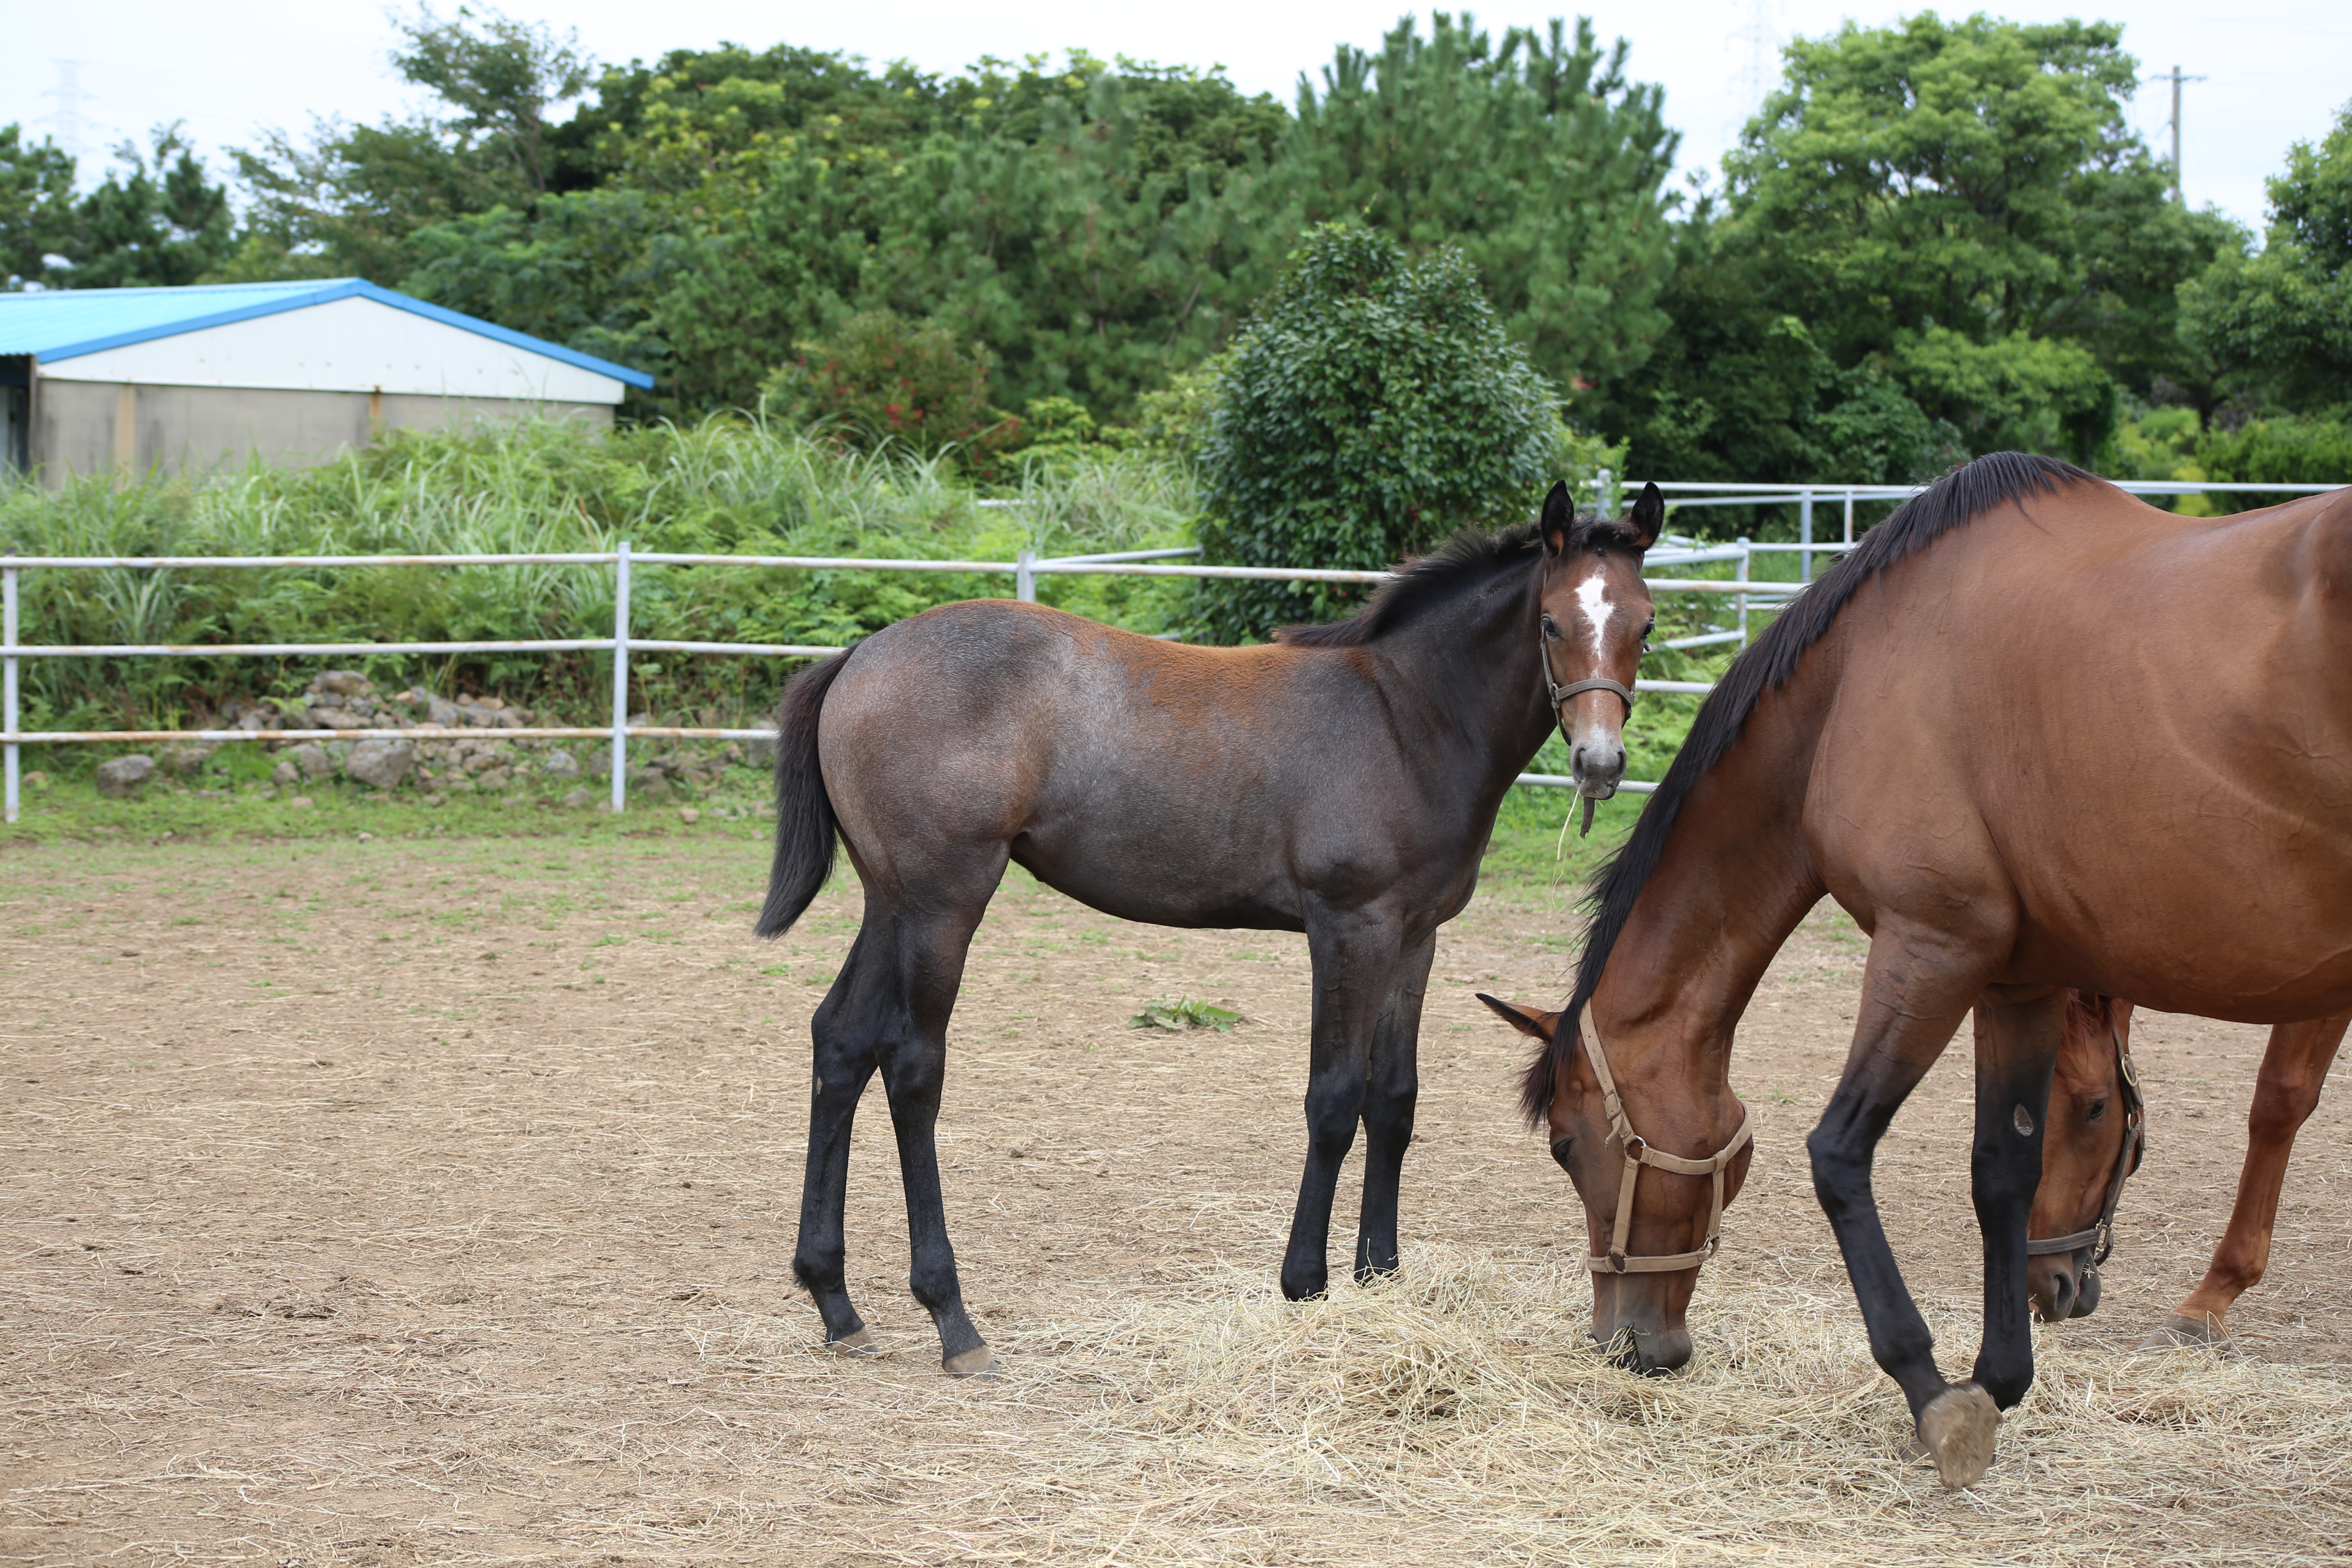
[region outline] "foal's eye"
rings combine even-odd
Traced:
[[[2093,1103],[2086,1114],[2086,1121],[2095,1122],[2103,1119],[2108,1108],[2108,1100],[2102,1099]]]
[[[1551,1144],[1551,1155],[1564,1171],[1570,1169],[1570,1163],[1574,1142],[1573,1136],[1558,1140]]]
[[[1548,613],[1540,617],[1540,629],[1545,637],[1551,640],[1558,640],[1560,635],[1554,620]]]

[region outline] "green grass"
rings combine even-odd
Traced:
[[[609,551],[625,538],[638,551],[1010,561],[1022,548],[1055,555],[1187,544],[1195,500],[1186,467],[1141,455],[1107,453],[1032,464],[992,497],[1022,505],[982,507],[990,497],[938,462],[835,450],[796,433],[733,416],[686,428],[658,426],[597,435],[567,421],[515,423],[476,432],[408,433],[308,472],[254,467],[194,479],[126,486],[106,475],[77,479],[54,493],[19,483],[0,485],[0,547],[28,555],[528,553]],[[27,572],[23,580],[22,637],[48,643],[415,641],[610,636],[614,573],[604,566]],[[442,658],[36,660],[24,668],[28,728],[182,728],[188,711],[235,696],[290,696],[325,663],[358,665],[387,690],[418,681],[439,691],[488,690],[531,705],[600,715],[609,689],[609,660],[595,655],[522,655]],[[647,567],[632,575],[632,632],[639,637],[836,645],[944,601],[1013,594],[1010,575]],[[709,709],[730,720],[764,709],[780,673],[764,659],[643,656],[632,661],[632,709],[672,714]],[[1162,631],[1191,605],[1192,585],[1177,580],[1046,577],[1041,600],[1142,632]]]

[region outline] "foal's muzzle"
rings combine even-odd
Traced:
[[[1624,774],[1627,757],[1621,739],[1604,740],[1597,737],[1589,741],[1578,741],[1571,749],[1571,777],[1580,795],[1589,799],[1604,800],[1613,796]]]

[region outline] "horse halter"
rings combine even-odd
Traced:
[[[2086,1247],[2095,1248],[2086,1272],[2097,1270],[2111,1254],[2114,1243],[2114,1221],[2126,1180],[2137,1167],[2145,1147],[2145,1102],[2128,1051],[2116,1029],[2110,1029],[2118,1068],[2118,1083],[2126,1116],[2126,1130],[2101,1211],[2094,1227],[2054,1238],[2027,1240],[2028,1257],[2070,1253]]]
[[[1590,1003],[1578,1014],[1578,1028],[1602,1091],[1603,1106],[1611,1125],[1610,1140],[1622,1147],[1624,1162],[1609,1252],[1587,1257],[1588,1268],[1595,1274],[1671,1272],[1698,1267],[1713,1257],[1718,1248],[1720,1221],[1725,1205],[1725,1171],[1733,1156],[1753,1140],[1752,1113],[1743,1101],[1741,1123],[1724,1148],[1710,1158],[1695,1160],[1657,1152],[1632,1130],[1596,1031],[1591,1027]],[[1626,1252],[1634,1198],[1641,1169],[1645,1164],[1674,1173],[1711,1177],[1712,1194],[1705,1241],[1701,1249],[1675,1255],[1629,1256]]]
[[[1546,687],[1557,725],[1573,757],[1574,742],[1566,721],[1564,708],[1569,700],[1586,690],[1603,689],[1615,693],[1624,701],[1629,720],[1636,698],[1632,689],[1606,678],[1595,677],[1562,685],[1554,681],[1548,642],[1539,625],[1538,631],[1538,668]],[[1581,836],[1589,836],[1594,815],[1594,797],[1583,795]]]
[[[1586,690],[1603,689],[1615,693],[1624,701],[1629,718],[1635,702],[1635,694],[1631,689],[1612,679],[1596,677],[1564,684],[1557,683],[1553,678],[1549,644],[1540,627],[1538,631],[1539,668],[1556,721],[1565,739],[1570,739],[1564,711],[1566,701]]]

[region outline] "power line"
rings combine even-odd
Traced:
[[[2185,205],[2181,179],[2182,146],[2182,85],[2186,82],[2210,79],[2203,75],[2184,75],[2177,63],[2168,74],[2141,79],[2148,82],[2169,82],[2171,86],[2171,113],[2169,122],[2172,142],[2172,195],[2176,204]]]

